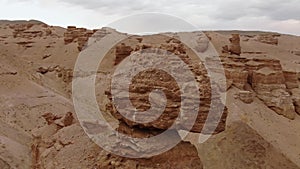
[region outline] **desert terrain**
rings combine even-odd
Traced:
[[[162,34],[142,36],[130,36],[109,28],[103,28],[96,30],[90,30],[73,26],[66,28],[51,26],[39,21],[32,20],[28,21],[0,21],[0,128],[0,168],[7,169],[75,169],[81,168],[92,169],[135,169],[185,169],[236,169],[240,168],[249,169],[300,169],[300,37],[271,32],[225,31],[185,32],[181,34],[200,38],[198,43],[201,52],[207,50],[207,44],[211,43],[214,47],[222,64],[226,79],[225,90],[220,90],[216,94],[212,92],[204,61],[195,60],[193,51],[175,37],[181,33],[172,33],[173,38]],[[88,123],[81,125],[75,112],[72,95],[72,81],[79,77],[73,72],[78,56],[89,47],[90,41],[103,38],[110,34],[122,34],[129,37],[115,46],[107,53],[96,74],[95,90],[99,108],[104,111],[107,119],[117,131],[138,138],[147,138],[169,128],[179,113],[177,105],[181,103],[176,92],[178,87],[173,83],[167,83],[171,78],[162,72],[150,71],[139,74],[135,80],[136,84],[131,86],[131,102],[140,110],[149,110],[148,94],[154,88],[150,85],[158,86],[165,92],[168,99],[167,108],[159,120],[146,124],[138,124],[124,118],[116,110],[113,105],[110,91],[111,74],[124,59],[134,52],[149,48],[160,48],[176,54],[193,69],[197,81],[204,101],[200,103],[200,109],[192,129],[180,143],[170,150],[159,155],[148,158],[134,159],[115,155],[104,150],[92,141],[84,130],[89,130],[96,133],[102,128],[96,124]],[[224,106],[224,113],[212,136],[205,143],[199,143],[198,139],[212,102]],[[226,99],[223,103],[218,97],[226,92]],[[188,131],[183,130],[175,137],[180,137]],[[131,149],[127,147],[122,150],[126,153],[131,153]],[[215,57],[208,58],[207,62],[214,63]],[[204,34],[209,38],[204,38]]]

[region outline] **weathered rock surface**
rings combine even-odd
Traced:
[[[38,168],[52,169],[50,168],[63,168],[67,166],[67,168],[77,168],[79,161],[81,166],[85,166],[89,168],[103,169],[108,168],[129,169],[133,168],[142,169],[151,168],[155,169],[166,168],[179,169],[183,168],[202,169],[203,167],[195,147],[190,143],[186,142],[182,142],[170,150],[160,155],[145,159],[130,159],[113,155],[103,150],[89,139],[78,124],[71,125],[73,126],[60,129],[55,128],[51,125],[47,126],[39,131],[41,133],[47,132],[48,134],[41,137],[37,137],[33,145],[32,144],[34,155],[38,163],[33,167]],[[139,133],[142,138],[148,133],[146,132],[138,132],[134,131],[130,128],[125,126],[121,130],[125,133],[129,134],[132,132]],[[86,152],[80,156],[74,156],[74,154],[80,154]]]
[[[223,46],[222,49],[222,53],[227,53],[235,55],[240,55],[242,53],[241,50],[240,39],[240,35],[238,34],[232,34],[232,37],[228,40],[230,41],[230,45],[229,46],[227,45]]]
[[[296,89],[294,89],[290,90],[292,94],[292,98],[295,108],[296,112],[300,115],[300,89],[298,88]]]
[[[278,45],[279,40],[276,38],[281,35],[275,34],[262,34],[257,37],[257,41],[261,42],[262,43],[273,45]]]
[[[124,59],[128,56],[130,55],[133,50],[131,47],[132,46],[127,46],[123,43],[122,43],[116,47],[116,54],[115,65],[117,65]]]
[[[67,30],[64,35],[64,40],[66,45],[67,44],[74,42],[76,40],[78,45],[78,49],[79,51],[83,50],[83,49],[87,42],[89,38],[90,37],[94,34],[96,30],[93,31],[85,29],[86,28],[77,28],[74,26],[68,26]]]
[[[240,39],[240,35],[238,34],[234,34],[233,33],[232,38],[229,39],[231,43],[230,47],[229,48],[229,52],[232,54],[240,55],[241,53]]]
[[[289,71],[284,71],[283,74],[284,72],[285,83],[287,88],[290,89],[299,88],[298,73]]]
[[[265,104],[279,114],[284,116],[290,119],[294,119],[296,114],[291,95],[290,95],[288,90],[290,89],[299,88],[298,73],[294,72],[287,71],[283,71],[279,60],[274,59],[260,58],[256,57],[252,58],[248,58],[241,56],[239,57],[223,56],[222,61],[224,65],[225,73],[227,79],[231,79],[233,81],[233,85],[237,87],[242,90],[246,90],[246,86],[251,85],[252,89],[256,92],[258,98],[265,102]]]
[[[153,128],[163,130],[167,129],[172,126],[179,114],[181,102],[180,94],[180,90],[174,78],[163,71],[149,70],[140,73],[132,80],[132,84],[130,86],[130,99],[135,108],[140,111],[147,111],[151,106],[149,100],[149,93],[155,89],[160,89],[165,93],[167,100],[166,108],[162,114],[157,120],[144,124],[137,123],[125,118],[110,104],[107,105],[107,111],[111,112],[116,118],[130,126],[138,126],[142,128]],[[212,93],[209,79],[205,68],[203,64],[195,64],[198,62],[193,60],[188,56],[186,47],[179,41],[175,39],[170,39],[154,44],[146,44],[137,42],[135,52],[145,50],[143,49],[158,48],[175,54],[179,57],[187,64],[195,75],[199,88],[201,103],[199,112],[195,124],[192,129],[193,132],[209,132],[207,131],[202,131],[205,122],[212,102],[215,106],[214,107],[217,111],[221,111],[222,105],[221,101],[219,98],[219,93]],[[116,46],[116,58],[114,63],[117,64],[131,53],[132,49],[133,48],[123,42],[121,44]],[[225,110],[223,116],[217,128],[214,132],[219,133],[225,129],[225,122],[227,114],[226,109]],[[129,105],[124,103],[118,107],[126,110],[130,110]],[[175,61],[172,61],[171,65],[179,67],[176,70],[180,71],[180,64]],[[129,78],[129,74],[122,74],[117,76]],[[112,99],[110,95],[110,87],[107,91],[109,99]],[[178,124],[177,127],[184,129],[183,125]],[[181,79],[187,78],[183,73]],[[160,39],[166,39],[166,37],[161,36]],[[150,118],[145,115],[145,119]],[[118,91],[119,93],[124,91]],[[117,98],[121,100],[123,98]]]
[[[239,99],[245,103],[249,104],[253,102],[254,97],[252,92],[250,91],[240,91],[238,94]]]
[[[257,96],[265,102],[265,104],[279,114],[284,116],[290,119],[294,119],[296,115],[295,108],[293,104],[292,98],[286,89],[285,80],[283,73],[279,71],[275,71],[269,68],[264,68],[253,72],[252,81],[252,85],[253,89],[257,92]]]

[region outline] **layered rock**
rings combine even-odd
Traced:
[[[132,127],[137,126],[143,128],[152,128],[162,130],[166,130],[174,123],[180,112],[181,100],[179,87],[174,78],[163,71],[153,70],[148,70],[138,74],[132,81],[130,87],[130,100],[135,108],[140,111],[147,111],[151,106],[149,100],[149,93],[155,89],[160,89],[165,93],[167,100],[166,108],[162,114],[157,120],[144,124],[134,122],[125,118],[117,112],[111,104],[107,104],[107,111],[111,112],[116,118]],[[186,47],[179,41],[175,39],[171,39],[156,45],[139,43],[135,49],[137,51],[141,51],[145,49],[158,48],[175,54],[185,62],[193,73],[198,84],[199,88],[201,102],[199,106],[200,110],[199,110],[195,124],[192,129],[193,132],[210,132],[202,130],[212,103],[215,111],[224,111],[222,110],[217,110],[222,108],[222,104],[220,98],[219,93],[216,92],[212,93],[209,79],[205,68],[201,61],[193,60],[191,58],[187,53]],[[115,63],[118,63],[132,52],[132,48],[124,43],[122,43],[116,47],[116,56]],[[217,129],[213,132],[218,133],[224,130],[227,113],[226,108]],[[172,64],[173,68],[177,66],[178,74],[183,76],[180,79],[188,78],[183,74],[182,75],[180,64],[175,61],[173,61],[167,64]],[[120,108],[127,110],[129,105],[123,103]],[[129,75],[124,73],[116,76],[120,77],[126,77]],[[110,92],[110,88],[107,92],[111,100]],[[207,130],[214,130],[210,125]],[[185,129],[182,126],[178,125],[177,128]],[[194,107],[190,105],[189,109],[194,109]],[[121,90],[116,93],[122,92]],[[146,115],[144,118],[148,118]]]
[[[114,155],[104,150],[93,142],[84,132],[77,122],[67,126],[62,126],[55,123],[52,119],[50,123],[46,126],[33,131],[34,141],[32,145],[33,168],[43,168],[47,169],[56,168],[76,168],[79,162],[81,166],[85,166],[88,168],[95,168],[99,169],[106,168],[130,169],[134,167],[138,169],[151,168],[155,169],[166,168],[179,169],[183,168],[202,169],[203,167],[202,163],[198,155],[197,149],[189,142],[181,142],[170,150],[159,155],[149,158],[131,159]],[[119,132],[125,134],[130,135],[136,138],[146,138],[153,135],[154,133],[147,132],[129,127],[125,124],[121,123],[118,129]],[[124,153],[130,153],[131,151],[130,146],[124,142],[118,146],[118,149]],[[50,117],[50,120],[54,117],[59,118],[51,113],[47,113],[45,116]],[[74,156],[74,153],[81,153],[86,152],[79,156]],[[45,119],[49,122],[49,118]],[[64,116],[68,116],[68,112],[67,114]]]
[[[257,37],[257,41],[261,42],[262,43],[273,45],[278,45],[279,40],[278,39],[277,37],[281,35],[275,34],[262,34]]]
[[[202,169],[203,167],[202,163],[198,155],[196,148],[189,142],[182,141],[170,150],[166,152],[156,156],[150,158],[144,159],[138,159],[141,168],[148,166],[152,168],[151,161],[159,164],[158,168],[178,168],[178,169],[187,167],[188,168]],[[135,138],[147,138],[152,137],[160,133],[162,131],[148,130],[141,129],[129,127],[126,123],[121,123],[118,128],[118,132],[131,136]],[[129,153],[133,150],[130,150],[129,146],[124,142],[120,145],[118,145],[119,149],[122,153]],[[170,139],[181,139],[178,133],[174,131],[174,132]],[[167,138],[160,146],[167,145],[169,140]],[[160,147],[152,147],[149,144],[149,149],[155,150],[156,149],[160,149]]]
[[[290,92],[292,93],[292,97],[296,112],[300,115],[300,89],[298,88],[294,88],[296,89],[291,89]]]
[[[277,113],[286,117],[290,119],[294,119],[296,114],[294,106],[298,105],[294,100],[289,93],[289,89],[298,89],[299,85],[298,80],[298,73],[289,71],[283,71],[280,61],[275,59],[255,57],[251,58],[248,58],[244,56],[220,56],[223,63],[226,77],[227,79],[232,81],[234,86],[242,90],[249,90],[245,88],[250,85],[255,92],[257,97],[261,99],[266,105],[272,109]]]
[[[9,28],[13,30],[13,37],[16,38],[20,38],[31,39],[41,37],[45,35],[47,36],[51,34],[52,33],[48,32],[52,30],[47,27],[49,26],[41,22],[28,21],[24,22],[26,21],[23,22],[10,24],[9,27]],[[35,26],[40,26],[40,27],[36,29]],[[42,29],[39,28],[42,27]]]
[[[229,48],[229,52],[232,54],[240,55],[241,53],[240,39],[240,35],[238,34],[232,34],[232,38],[229,39],[231,43]]]
[[[240,35],[238,34],[232,34],[232,37],[228,40],[230,41],[230,45],[229,46],[227,45],[224,46],[222,52],[224,53],[228,53],[236,55],[240,55],[241,53],[240,37]]]
[[[257,97],[264,101],[265,104],[273,110],[280,115],[282,115],[290,119],[294,119],[296,115],[295,108],[291,97],[289,93],[287,92],[285,84],[285,79],[282,71],[276,71],[269,68],[263,68],[261,69],[253,72],[252,81],[252,85],[253,89],[257,92]]]
[[[117,45],[116,49],[115,60],[115,65],[119,64],[123,59],[130,55],[133,50],[131,47],[132,46],[127,46],[123,43],[119,44],[121,45]]]
[[[244,70],[234,69],[225,69],[225,73],[226,77],[227,78],[232,80],[232,84],[238,88],[240,89],[244,89],[246,84],[247,84],[248,80],[248,71]]]
[[[96,30],[93,31],[85,29],[86,28],[77,28],[74,26],[68,26],[67,30],[64,34],[64,38],[65,44],[68,44],[74,42],[76,40],[77,40],[78,48],[79,51],[83,50],[84,47],[90,37],[94,34]]]
[[[298,76],[297,72],[285,71],[283,72],[284,74],[286,87],[289,89],[291,89],[298,88],[299,86],[298,80]]]
[[[253,102],[254,96],[252,92],[250,91],[240,91],[238,94],[239,99],[244,102],[244,103],[249,104]]]

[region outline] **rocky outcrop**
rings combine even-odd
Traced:
[[[52,30],[51,29],[47,27],[49,26],[45,24],[40,22],[24,21],[25,22],[15,23],[9,24],[9,28],[13,30],[13,34],[12,32],[14,38],[23,38],[28,39],[39,38],[45,35],[47,36],[51,34],[51,33],[48,32]],[[35,27],[35,26],[39,26],[43,28],[42,29],[38,28],[37,30]]]
[[[238,34],[232,34],[232,38],[229,39],[231,43],[229,48],[229,52],[232,54],[240,55],[241,53],[240,39],[240,35]]]
[[[44,74],[51,73],[55,73],[55,75],[59,78],[61,78],[63,82],[68,83],[68,84],[72,82],[73,76],[73,71],[72,69],[68,69],[60,66],[58,64],[57,66],[41,67],[40,66],[37,70],[38,73]]]
[[[257,37],[257,41],[261,42],[262,43],[273,45],[278,45],[279,40],[278,39],[277,37],[281,35],[275,34],[262,34]]]
[[[225,73],[226,77],[227,78],[231,80],[232,80],[232,84],[238,88],[240,89],[244,89],[246,84],[247,84],[248,80],[248,71],[236,69],[225,69]]]
[[[44,127],[37,129],[33,134],[35,139],[32,144],[32,154],[34,161],[33,168],[43,168],[47,169],[56,168],[74,168],[78,167],[78,162],[82,166],[86,166],[86,168],[120,168],[129,169],[133,168],[141,169],[148,168],[155,169],[166,168],[179,169],[183,168],[198,169],[202,169],[203,165],[198,155],[197,149],[189,142],[181,142],[170,150],[159,155],[149,158],[131,159],[114,155],[104,150],[93,142],[90,138],[88,138],[78,123],[63,127],[54,123],[51,123]],[[139,131],[121,123],[118,129],[119,132],[139,138],[145,138],[149,136],[153,136],[154,135],[143,130]],[[126,152],[131,152],[129,146],[125,144],[120,144],[119,150],[125,153]],[[74,153],[81,153],[84,152],[81,156],[74,156]],[[52,117],[56,116],[50,113]]]
[[[228,40],[230,41],[230,45],[229,46],[227,45],[224,46],[222,51],[223,53],[227,53],[236,55],[240,55],[241,53],[240,37],[240,35],[238,34],[232,34],[232,37]]]
[[[241,56],[237,57],[233,56],[220,56],[224,66],[226,78],[229,80],[232,80],[234,86],[242,90],[249,90],[245,88],[249,85],[253,89],[257,97],[261,99],[266,105],[272,109],[277,113],[286,117],[290,119],[294,119],[296,114],[294,105],[298,105],[294,100],[289,93],[289,89],[298,89],[299,85],[298,78],[298,73],[294,72],[287,71],[283,71],[280,61],[275,59],[263,58],[256,57],[252,58],[249,58]]]
[[[64,38],[65,44],[68,44],[76,41],[78,45],[78,49],[79,51],[83,50],[84,47],[90,37],[94,34],[96,30],[92,31],[93,30],[88,30],[84,28],[77,28],[74,26],[68,26],[67,30],[64,34]]]
[[[119,44],[121,45],[117,45],[116,49],[115,53],[116,51],[115,58],[116,56],[115,61],[115,65],[119,64],[123,59],[130,55],[133,50],[131,47],[132,46],[127,46],[123,43]]]
[[[294,88],[296,89],[291,89],[290,91],[292,94],[292,98],[295,108],[296,112],[300,115],[300,89],[298,88]]]
[[[149,93],[155,89],[160,89],[165,93],[167,100],[166,109],[158,119],[149,123],[144,124],[140,124],[127,119],[118,113],[111,103],[107,105],[107,111],[111,112],[116,118],[132,127],[149,128],[160,130],[168,129],[175,121],[179,114],[181,100],[179,87],[175,79],[164,71],[153,70],[149,70],[140,73],[133,79],[130,88],[130,99],[135,108],[141,111],[147,111],[151,106],[149,100]],[[206,69],[203,64],[199,61],[192,60],[188,55],[185,46],[179,41],[175,39],[170,39],[158,44],[146,44],[137,42],[135,51],[140,51],[144,49],[149,49],[153,47],[162,49],[177,55],[188,65],[194,74],[199,86],[201,99],[200,108],[195,124],[192,129],[193,132],[201,132],[207,117],[212,101],[215,109],[221,109],[219,105],[223,105],[220,100],[219,92],[212,93],[211,90],[210,81],[208,77]],[[118,63],[132,52],[132,48],[123,43],[116,47],[116,56],[115,63]],[[218,133],[224,130],[227,113],[226,108],[223,115],[223,116],[215,132]],[[173,60],[171,63],[179,71],[181,70],[180,64]],[[122,104],[121,107],[126,110],[130,110],[127,104]],[[126,77],[129,75],[124,73],[116,76]],[[109,88],[107,91],[108,97],[112,100]],[[181,79],[186,79],[185,75],[180,72],[179,75],[183,75]],[[183,126],[177,126],[177,128],[181,128]],[[146,120],[149,117],[145,116]],[[118,91],[119,93],[123,91]]]
[[[138,166],[142,168],[147,166],[152,168],[152,164],[150,163],[159,163],[159,167],[158,165],[157,168],[177,168],[179,169],[187,167],[188,168],[202,169],[203,167],[202,163],[198,155],[198,153],[195,147],[189,142],[180,141],[182,142],[178,143],[175,147],[168,151],[159,155],[146,159],[140,159],[137,161],[141,164]],[[155,130],[143,130],[135,128],[130,127],[126,124],[125,123],[121,123],[118,128],[118,132],[128,135],[129,135],[135,138],[147,138],[152,137],[158,134],[160,134],[155,132]],[[124,153],[128,152],[129,154],[131,150],[127,147],[130,147],[130,145],[126,145],[125,141],[124,143],[123,141],[122,145],[118,146],[120,150]],[[180,139],[180,136],[174,132],[174,136],[173,134],[172,137],[177,137],[177,139]],[[152,147],[152,149],[156,149],[159,147]],[[168,139],[163,141],[168,142]],[[175,153],[178,153],[181,152],[180,155]]]
[[[264,101],[265,104],[273,110],[280,115],[282,115],[290,119],[294,119],[296,115],[295,108],[293,104],[292,98],[286,89],[285,80],[283,73],[284,72],[278,71],[276,71],[269,68],[263,68],[261,69],[253,72],[252,81],[252,85],[253,89],[257,92],[257,97]]]
[[[296,72],[286,71],[282,72],[284,73],[285,83],[287,88],[290,89],[299,88],[298,75],[298,73]]]
[[[54,115],[53,113],[46,113],[41,116],[46,120],[48,125],[55,124],[58,126],[62,127],[66,127],[72,125],[74,118],[72,113],[70,112],[68,112],[63,116]]]

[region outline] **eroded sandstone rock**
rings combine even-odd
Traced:
[[[279,40],[278,39],[277,37],[281,35],[273,34],[262,34],[257,37],[257,41],[259,41],[259,42],[268,44],[273,45],[278,45]]]
[[[288,92],[287,91],[285,83],[285,79],[283,73],[283,72],[273,70],[269,68],[264,68],[253,72],[252,82],[252,86],[255,91],[256,91],[258,98],[259,98],[264,101],[265,104],[273,110],[280,115],[282,115],[290,119],[294,119],[296,115],[295,108],[293,104],[292,98]]]
[[[123,43],[122,43],[116,47],[116,54],[115,65],[119,64],[123,59],[130,55],[133,50],[130,46],[127,46]]]
[[[240,55],[241,53],[240,39],[240,35],[238,34],[232,34],[232,38],[229,39],[231,43],[229,47],[229,52],[232,54]]]
[[[144,124],[137,123],[125,118],[116,110],[112,104],[107,105],[107,111],[111,112],[117,119],[124,122],[131,127],[136,126],[143,128],[152,128],[162,130],[168,129],[175,121],[179,114],[181,101],[179,88],[174,78],[163,71],[151,70],[140,72],[132,81],[130,87],[130,100],[135,108],[140,111],[147,111],[151,106],[149,100],[149,93],[155,89],[160,89],[165,93],[167,100],[166,108],[160,117],[156,120],[149,123],[142,123]],[[136,52],[145,50],[146,49],[155,50],[152,48],[158,48],[172,53],[176,55],[186,63],[194,74],[199,86],[201,103],[199,104],[200,109],[195,124],[192,129],[193,132],[205,132],[209,133],[209,131],[202,131],[202,130],[212,103],[214,111],[225,111],[218,126],[214,133],[219,133],[225,129],[225,122],[227,114],[227,110],[220,110],[224,106],[220,99],[220,96],[218,92],[212,92],[209,78],[205,66],[199,61],[192,60],[188,55],[186,47],[179,41],[175,39],[170,39],[164,42],[154,45],[142,43],[135,45],[138,48],[135,48]],[[124,42],[116,46],[116,55],[115,64],[129,55],[131,54],[132,48]],[[175,61],[169,62],[173,67],[177,67],[177,75],[182,76],[179,80],[188,78],[182,73],[180,64]],[[124,104],[119,105],[119,108],[126,110],[130,110],[129,105],[124,102]],[[129,78],[127,73],[115,75],[118,77]],[[106,92],[111,100],[112,98],[110,95],[110,88]],[[214,130],[210,125],[207,130]],[[190,106],[189,109],[194,109],[194,106]],[[128,66],[124,69],[131,69]],[[116,93],[120,93],[123,91],[119,91]],[[121,100],[124,98],[116,98]],[[183,127],[179,125],[178,128]],[[145,116],[144,118],[149,118]],[[246,76],[245,80],[247,80]]]
[[[247,104],[251,104],[253,101],[254,97],[252,92],[250,91],[240,91],[238,94],[240,100]]]
[[[289,89],[291,89],[298,88],[299,86],[298,80],[298,76],[297,72],[285,71],[283,72],[284,74],[286,87]]]
[[[292,97],[296,112],[300,115],[300,89],[298,88],[290,90],[292,94]]]
[[[77,28],[74,26],[68,26],[67,30],[64,34],[64,38],[65,44],[68,44],[73,42],[77,40],[78,48],[79,51],[83,50],[84,47],[88,40],[94,33],[94,31],[88,30],[84,28]]]

